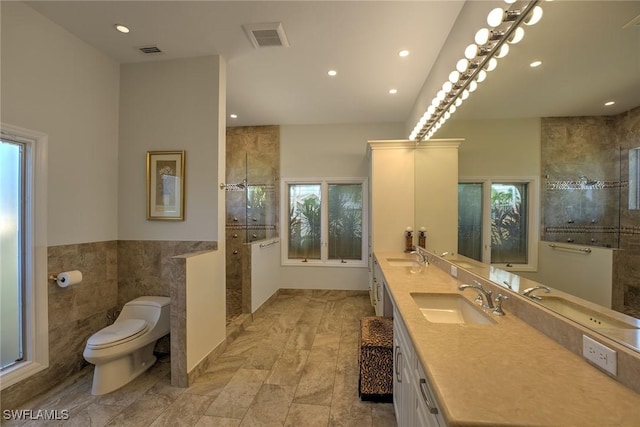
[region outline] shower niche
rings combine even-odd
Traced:
[[[251,313],[250,289],[250,280],[246,280],[250,269],[247,253],[252,242],[278,237],[279,171],[279,126],[256,126],[254,127],[237,127],[227,128],[226,137],[226,182],[224,187],[226,194],[226,264],[227,318],[228,322],[243,313]]]

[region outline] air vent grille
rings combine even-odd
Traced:
[[[284,31],[282,23],[263,23],[261,24],[251,24],[243,25],[243,28],[254,48],[273,47],[289,47],[289,43],[286,35]]]
[[[139,49],[142,53],[147,54],[155,54],[162,53],[162,51],[156,46],[146,46],[144,47],[140,47]]]

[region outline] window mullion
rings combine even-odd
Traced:
[[[329,201],[328,190],[328,181],[322,181],[321,186],[321,254],[321,261],[325,263],[328,261],[328,239],[329,235],[328,216],[328,205]]]

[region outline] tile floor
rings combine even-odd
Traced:
[[[379,427],[396,425],[392,404],[361,402],[357,395],[358,372],[357,349],[359,318],[373,314],[367,293],[354,294],[335,291],[316,291],[303,294],[299,293],[281,294],[237,336],[206,373],[189,388],[178,388],[170,386],[169,357],[162,358],[142,376],[121,389],[103,396],[90,396],[92,370],[90,365],[71,380],[25,405],[23,409],[69,410],[69,420],[63,421],[5,422],[7,426],[41,426],[48,425],[81,426],[327,426]]]

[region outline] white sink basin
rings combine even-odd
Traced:
[[[412,298],[428,321],[433,323],[466,324],[489,325],[497,323],[493,319],[470,301],[461,295],[457,294],[415,293],[411,293]]]
[[[588,308],[563,298],[554,296],[542,296],[542,300],[539,303],[549,308],[557,313],[577,322],[594,329],[608,329],[612,328],[619,329],[640,329],[637,325],[625,322],[594,310]]]
[[[388,258],[386,259],[389,265],[393,267],[413,267],[418,265],[419,264],[415,261],[409,258]]]

